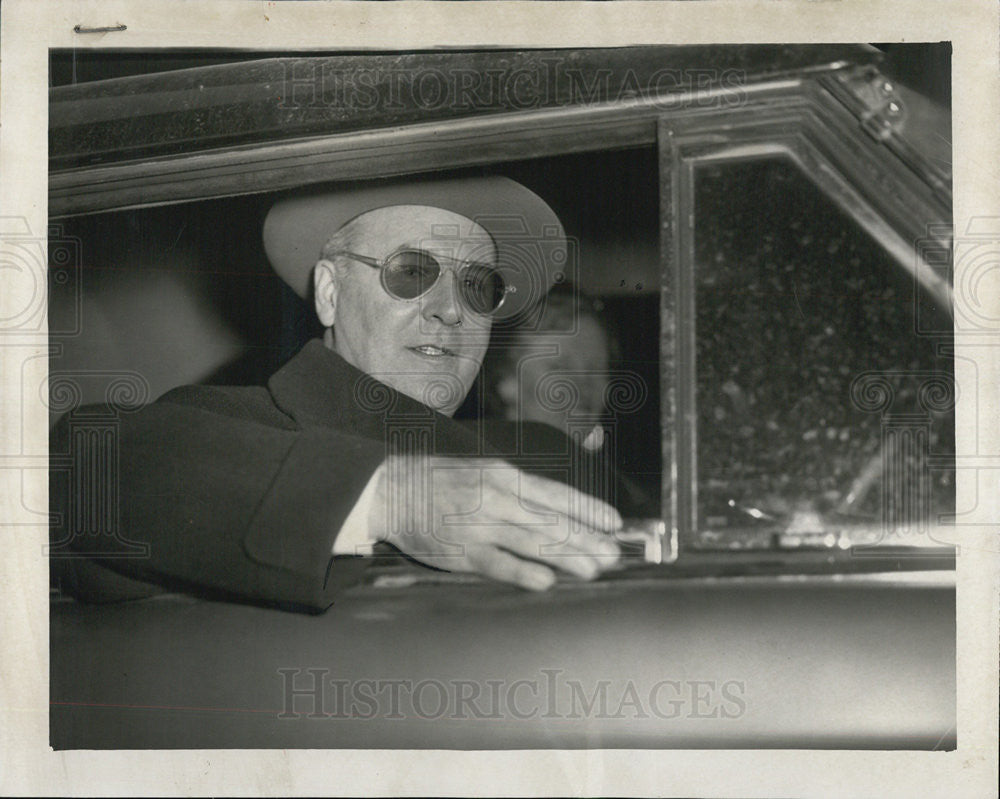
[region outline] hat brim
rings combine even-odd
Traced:
[[[267,255],[275,271],[300,297],[306,298],[310,295],[311,274],[324,246],[333,234],[349,221],[370,210],[397,205],[417,205],[444,209],[468,218],[486,230],[496,246],[498,267],[508,285],[512,287],[496,316],[499,320],[515,321],[539,302],[567,266],[568,250],[563,228],[552,209],[536,194],[515,181],[499,176],[438,180],[415,179],[367,184],[363,186],[333,190],[314,190],[277,201],[268,213],[263,228],[263,241]]]

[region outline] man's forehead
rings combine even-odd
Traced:
[[[460,260],[495,261],[496,247],[489,233],[470,219],[454,212],[428,206],[396,206],[375,209],[358,218],[357,246],[373,256],[384,257],[401,247],[413,247],[430,251],[450,259]]]

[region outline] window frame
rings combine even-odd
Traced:
[[[662,239],[661,352],[669,352],[675,368],[662,370],[664,473],[671,476],[663,481],[663,509],[669,509],[663,559],[670,563],[699,548],[698,503],[695,296],[695,175],[699,165],[733,163],[772,158],[785,158],[886,250],[901,267],[908,270],[939,307],[951,314],[950,263],[943,277],[940,264],[930,265],[923,254],[950,250],[950,191],[944,191],[928,170],[922,174],[913,170],[898,152],[885,152],[884,140],[871,135],[838,93],[846,81],[878,79],[867,69],[858,68],[843,75],[804,81],[776,102],[711,114],[662,116],[659,122]]]

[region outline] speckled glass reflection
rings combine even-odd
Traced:
[[[852,529],[878,533],[878,543],[920,546],[935,542],[915,539],[914,533],[954,511],[953,368],[948,350],[952,338],[917,335],[915,303],[927,314],[927,299],[917,296],[913,278],[788,161],[772,160],[700,167],[696,179],[696,301],[698,530],[700,543],[730,547],[802,541],[830,546],[862,543],[849,537]]]

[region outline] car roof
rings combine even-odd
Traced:
[[[577,108],[746,87],[878,63],[880,51],[865,45],[790,46],[786,45],[714,45],[599,49],[440,51],[398,54],[299,55],[273,58],[247,53],[248,59],[60,86],[50,89],[50,166],[52,170],[180,154],[203,149],[392,127],[414,123],[462,119],[529,110]]]

